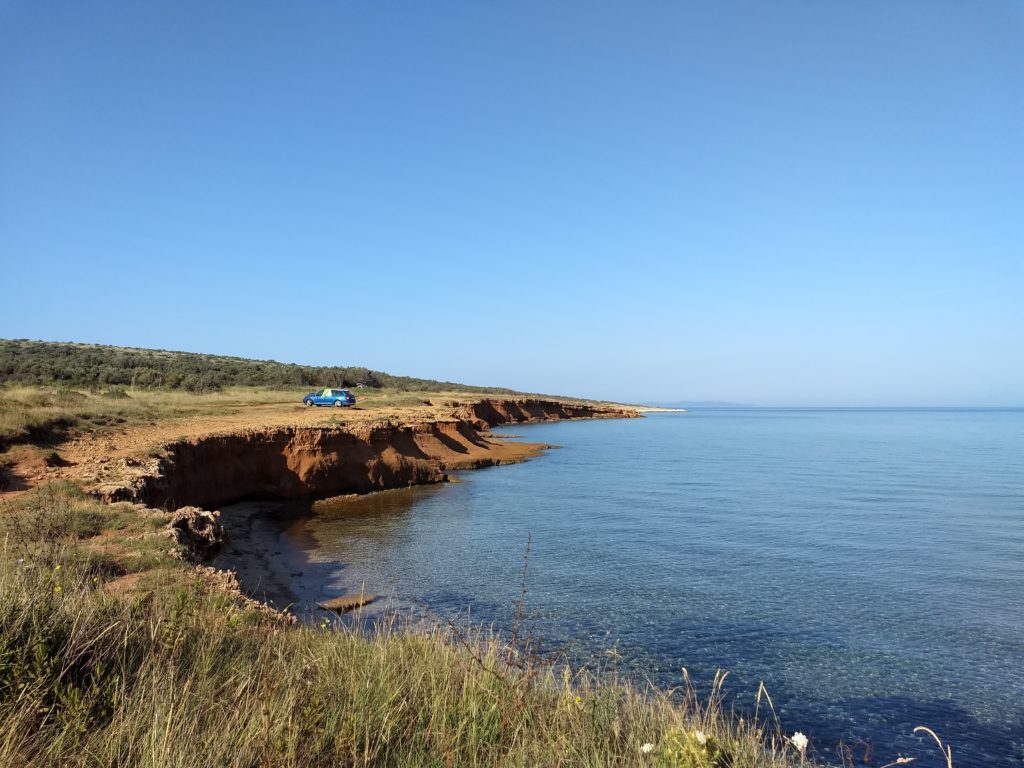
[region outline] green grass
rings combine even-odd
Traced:
[[[139,542],[155,551],[170,545],[156,529],[158,514],[147,519],[128,505],[105,507],[80,496],[65,485],[35,493],[0,512],[6,524],[0,534],[0,766],[666,766],[693,768],[782,768],[802,761],[773,726],[732,719],[716,696],[702,703],[689,691],[643,690],[533,659],[497,636],[398,623],[372,631],[349,630],[326,622],[319,626],[293,626],[212,586],[189,567],[164,554],[125,592],[126,552]]]
[[[21,765],[298,766],[333,765],[581,765],[782,766],[790,763],[783,752],[763,743],[763,734],[751,725],[739,726],[720,712],[598,682],[588,676],[548,668],[525,670],[509,665],[499,640],[475,636],[467,649],[442,631],[386,629],[367,634],[327,628],[285,627],[222,596],[208,593],[200,581],[171,588],[174,581],[138,600],[107,597],[98,570],[79,558],[69,565],[33,561],[0,569],[0,763]],[[657,745],[649,757],[640,752],[644,742]],[[706,744],[697,743],[697,730],[707,734]]]
[[[103,345],[0,339],[0,382],[93,389],[112,388],[182,390],[198,393],[218,391],[231,387],[252,386],[274,389],[313,389],[326,386],[353,386],[357,384],[403,390],[454,390],[479,393],[511,393],[506,389],[475,386],[395,375],[354,366],[309,366],[196,353],[108,346]]]
[[[169,541],[163,531],[170,517],[168,513],[136,507],[130,504],[105,504],[86,496],[73,483],[63,481],[48,484],[9,501],[0,502],[0,542],[16,557],[27,561],[70,564],[79,561],[86,562],[92,570],[102,561],[107,572],[122,575],[164,568],[180,569],[180,560],[172,556]]]

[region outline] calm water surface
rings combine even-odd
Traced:
[[[684,665],[697,680],[708,680],[717,667],[731,671],[728,689],[742,708],[764,680],[786,730],[808,732],[822,757],[832,758],[838,741],[873,743],[875,758],[923,754],[917,765],[938,765],[911,731],[915,725],[928,724],[953,744],[957,766],[1020,766],[1024,747],[1024,411],[992,410],[708,410],[619,421],[565,422],[514,428],[527,439],[565,446],[528,463],[462,474],[462,483],[317,504],[313,515],[289,527],[284,536],[307,553],[309,567],[330,576],[317,597],[365,585],[372,591],[449,616],[509,626],[528,534],[532,536],[526,615],[534,632],[552,647],[566,644],[579,661],[616,647],[624,669],[665,686],[679,683]]]

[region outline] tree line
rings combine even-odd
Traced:
[[[256,386],[272,388],[307,387],[384,387],[405,390],[435,390],[442,389],[481,392],[508,393],[507,389],[471,386],[448,382],[393,375],[361,367],[339,366],[311,366],[196,353],[118,347],[86,344],[0,339],[0,382],[40,385],[58,385],[96,389],[117,387],[147,389],[180,389],[195,393],[216,392],[230,386]]]

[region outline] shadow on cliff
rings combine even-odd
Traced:
[[[409,511],[429,494],[440,491],[437,485],[395,489],[361,495],[348,495],[318,500],[246,500],[221,507],[221,521],[227,533],[228,545],[212,562],[213,567],[235,570],[240,589],[248,596],[268,603],[278,609],[290,609],[302,620],[316,619],[323,614],[316,606],[325,600],[358,591],[362,588],[339,586],[352,559],[345,548],[354,536],[384,550],[406,523]],[[373,594],[386,594],[387,584],[366,584],[364,589]]]
[[[167,447],[160,474],[143,480],[142,497],[148,505],[174,508],[184,505],[211,507],[249,498],[302,499],[320,498],[343,493],[362,493],[394,487],[441,482],[445,478],[440,462],[430,457],[417,441],[418,435],[409,429],[392,427],[360,430],[316,430],[286,429],[213,436],[195,441],[183,441]]]
[[[295,524],[297,516],[309,514],[310,504],[269,500],[247,500],[224,506],[221,510],[221,520],[227,535],[227,546],[210,562],[215,568],[234,570],[240,590],[248,597],[265,602],[278,610],[290,609],[303,620],[313,616],[316,601],[322,597],[319,592],[336,577],[340,565],[332,562],[314,562],[309,559],[304,548],[296,544],[285,532]]]

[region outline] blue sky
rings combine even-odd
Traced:
[[[1024,405],[1024,3],[923,1],[730,3],[490,2],[0,2],[0,336],[180,349],[317,364],[355,364],[405,374],[622,400],[730,400],[763,404]]]

